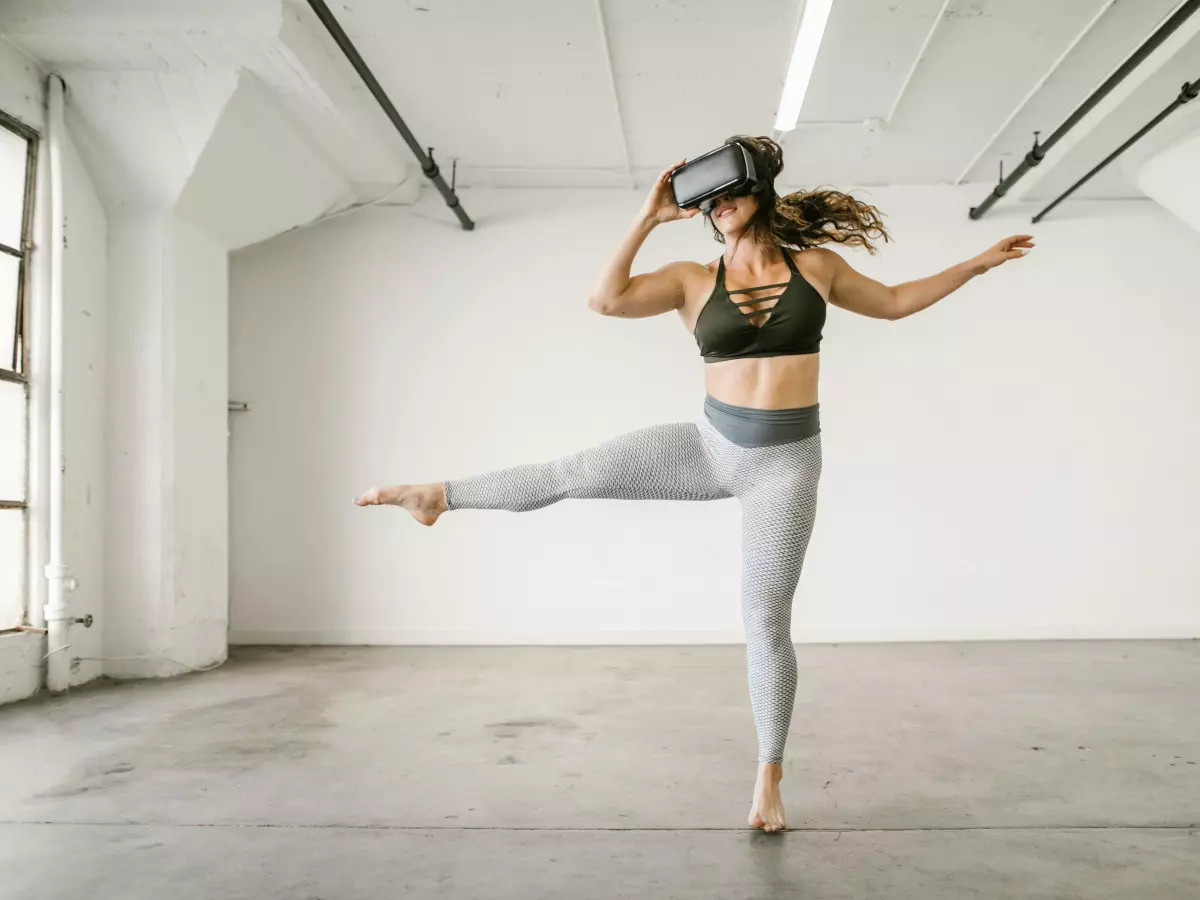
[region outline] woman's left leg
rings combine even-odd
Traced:
[[[743,508],[743,551],[742,612],[746,636],[749,692],[756,726],[760,771],[750,823],[773,831],[784,826],[783,811],[777,788],[793,708],[797,679],[796,655],[791,635],[791,607],[814,524],[821,467],[821,437],[819,433],[803,440],[752,451],[741,474],[746,486],[737,492]]]

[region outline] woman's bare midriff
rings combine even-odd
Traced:
[[[739,359],[704,364],[706,392],[716,399],[732,405],[762,409],[787,409],[815,405],[818,401],[819,354]]]

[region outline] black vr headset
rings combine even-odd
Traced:
[[[756,155],[740,143],[731,141],[688,162],[673,171],[671,178],[675,201],[683,209],[699,207],[704,214],[710,212],[717,198],[726,195],[735,197],[759,193],[769,189],[771,182],[763,162],[756,167]]]

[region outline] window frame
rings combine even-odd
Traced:
[[[28,362],[28,303],[29,260],[33,245],[32,235],[36,181],[37,157],[39,135],[36,130],[0,110],[0,126],[16,134],[27,141],[26,173],[20,241],[20,247],[11,247],[0,242],[0,253],[18,258],[18,272],[15,341],[12,348],[3,348],[3,355],[0,359],[0,379],[27,385]]]
[[[23,496],[20,500],[0,496],[0,511],[19,510],[24,520],[26,543],[28,539],[29,445],[28,411],[29,407],[29,323],[31,318],[29,305],[30,259],[34,248],[33,231],[38,155],[40,136],[37,130],[0,110],[0,126],[26,140],[27,151],[20,237],[20,246],[12,247],[0,242],[0,254],[18,258],[17,294],[12,347],[0,347],[0,381],[21,385],[24,395],[26,426],[25,433],[25,472]],[[28,587],[28,573],[26,565],[21,567],[25,570],[24,587]],[[27,622],[27,609],[19,621]]]

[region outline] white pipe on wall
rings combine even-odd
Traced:
[[[50,75],[47,84],[48,107],[47,136],[51,225],[49,290],[50,312],[49,391],[50,409],[49,450],[49,493],[48,500],[49,534],[48,561],[45,570],[48,586],[45,620],[48,628],[48,644],[46,685],[50,691],[60,692],[69,688],[71,662],[68,652],[71,621],[67,593],[75,588],[76,583],[63,559],[63,527],[65,462],[64,439],[64,324],[63,259],[65,251],[65,215],[62,146],[64,134],[64,83],[59,75]]]
[[[27,301],[28,347],[28,399],[29,403],[27,525],[27,612],[29,624],[35,628],[45,628],[46,581],[40,576],[48,559],[49,429],[50,422],[48,372],[49,346],[49,255],[51,224],[49,205],[49,173],[48,152],[44,119],[38,149],[36,182],[34,200],[34,246],[30,261]],[[38,673],[39,688],[44,686],[44,671]]]

